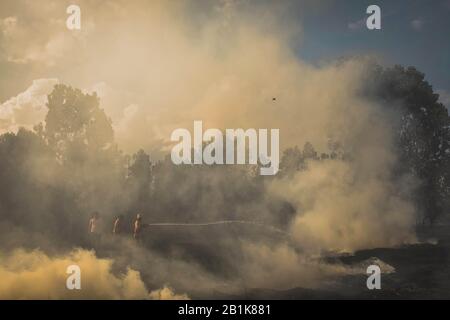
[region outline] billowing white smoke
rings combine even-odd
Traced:
[[[392,179],[396,160],[392,139],[392,117],[384,109],[359,96],[366,64],[359,60],[317,67],[302,61],[292,49],[297,41],[291,25],[281,24],[276,10],[241,10],[239,2],[225,1],[226,5],[218,5],[208,14],[195,14],[199,8],[193,3],[189,10],[179,3],[164,1],[118,1],[105,4],[95,17],[95,26],[84,37],[85,45],[62,56],[52,56],[68,83],[84,88],[92,88],[93,83],[101,83],[102,106],[112,118],[119,147],[129,153],[141,148],[160,153],[168,153],[170,133],[176,128],[191,128],[193,120],[202,120],[205,128],[279,128],[281,149],[310,141],[319,150],[325,150],[329,138],[339,141],[352,156],[351,162],[332,160],[309,163],[309,169],[269,183],[269,192],[293,203],[296,212],[289,229],[296,243],[305,252],[348,251],[379,246],[392,246],[414,241],[414,209],[408,201],[409,182],[407,178]],[[285,287],[299,285],[311,285],[323,275],[334,271],[323,265],[323,271],[289,245],[277,246],[244,243],[242,247],[245,257],[240,267],[241,273],[251,286]],[[41,121],[43,111],[33,106],[43,105],[44,101],[21,103],[26,98],[15,98],[1,105],[4,122],[0,129],[11,130],[19,125]],[[148,295],[137,275],[131,271],[131,275],[121,280],[107,273],[113,284],[95,291],[99,296],[115,298],[140,298]],[[20,297],[20,282],[15,280],[2,287]],[[32,110],[33,118],[23,119],[22,109]],[[88,12],[92,5],[90,1],[80,1],[81,7]],[[19,279],[5,267],[1,271],[13,279]],[[30,297],[43,295],[30,288]],[[173,282],[183,282],[189,279],[174,278]],[[164,271],[169,263],[164,261],[160,270]],[[132,283],[133,293],[128,290],[126,283]],[[49,41],[55,36],[50,29],[48,35]],[[164,291],[151,296],[165,296]],[[102,262],[103,269],[107,270],[107,262]]]
[[[357,163],[348,163],[333,161],[327,161],[318,163],[310,163],[309,170],[299,172],[293,177],[274,182],[271,187],[274,193],[278,194],[293,203],[298,211],[290,228],[291,233],[298,245],[309,251],[316,252],[325,251],[352,252],[359,249],[396,246],[415,241],[414,231],[415,219],[415,209],[399,191],[399,186],[393,183],[387,178],[381,176],[385,174],[372,167],[374,171],[360,172]],[[375,157],[374,161],[381,160]]]

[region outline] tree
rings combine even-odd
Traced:
[[[58,84],[48,96],[48,112],[45,119],[45,130],[41,126],[42,133],[47,140],[49,145],[55,150],[60,159],[64,159],[68,156],[78,154],[84,150],[91,150],[95,151],[102,150],[112,147],[114,138],[111,122],[104,112],[99,106],[99,100],[96,93],[91,94],[84,94],[81,90],[73,88],[69,86]]]
[[[132,157],[132,162],[129,166],[128,171],[128,179],[132,184],[137,195],[137,200],[140,204],[141,207],[146,205],[146,203],[149,199],[150,195],[150,191],[152,179],[152,164],[150,160],[150,156],[142,149],[135,153]]]
[[[317,154],[313,146],[310,142],[306,142],[303,148],[303,150],[302,155],[303,153],[303,158],[307,159],[311,159],[315,160],[318,159]]]
[[[367,93],[385,105],[396,109],[396,114],[400,115],[400,124],[398,128],[397,137],[401,167],[399,169],[410,172],[419,178],[422,182],[420,187],[417,191],[418,206],[422,209],[424,220],[432,224],[448,207],[448,201],[450,185],[449,167],[450,151],[450,119],[446,107],[438,102],[439,95],[434,93],[430,84],[424,80],[425,76],[413,67],[405,68],[400,66],[384,69],[376,65],[371,67],[370,80],[367,89]]]
[[[303,155],[302,153],[296,145],[294,148],[289,148],[285,150],[284,150],[283,154],[281,158],[280,165],[281,172],[280,172],[282,176],[287,175],[293,174],[295,172],[301,169],[305,166]]]
[[[125,160],[114,141],[114,135],[111,121],[100,107],[100,102],[96,93],[90,94],[84,93],[80,90],[59,83],[48,96],[48,112],[45,119],[45,123],[35,127],[36,133],[44,138],[48,145],[55,153],[58,160],[62,165],[66,182],[65,187],[77,197],[84,213],[95,210],[119,210],[125,205],[121,202],[120,191],[124,186],[126,174]]]
[[[44,140],[35,133],[20,128],[17,134],[9,133],[0,136],[0,190],[0,219],[4,226],[8,225],[19,230],[23,230],[29,233],[33,232],[51,237],[68,238],[71,234],[69,218],[73,203],[71,197],[65,193],[61,185],[65,180],[60,178],[61,168],[56,159],[54,152],[49,148]],[[26,245],[37,246],[31,242]]]

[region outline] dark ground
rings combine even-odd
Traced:
[[[212,298],[233,299],[450,299],[450,225],[441,225],[430,228],[421,228],[417,232],[420,244],[410,245],[397,248],[381,248],[359,251],[352,255],[325,258],[329,263],[340,263],[350,266],[359,266],[366,261],[372,258],[376,258],[395,268],[395,273],[383,273],[381,277],[381,290],[368,290],[366,286],[367,275],[362,273],[356,275],[346,276],[320,290],[297,288],[281,291],[266,289],[248,289],[244,295],[238,296],[227,296],[218,294]]]

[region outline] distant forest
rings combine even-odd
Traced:
[[[44,122],[36,125],[34,130],[21,129],[16,133],[7,133],[0,136],[0,216],[3,234],[10,232],[26,233],[31,236],[15,238],[24,246],[45,245],[45,241],[56,238],[60,245],[81,245],[86,242],[87,222],[92,211],[99,211],[108,229],[116,215],[123,214],[129,222],[141,211],[148,222],[181,221],[199,221],[204,217],[222,219],[264,219],[275,226],[282,228],[288,224],[296,208],[286,201],[265,195],[265,179],[282,179],[301,170],[307,170],[312,161],[352,161],[352,152],[338,141],[330,140],[326,150],[318,150],[310,143],[300,146],[293,146],[283,151],[280,164],[280,172],[274,177],[260,177],[253,166],[174,166],[168,157],[161,161],[154,162],[151,155],[140,149],[130,156],[121,152],[115,142],[112,124],[102,108],[96,93],[88,94],[66,85],[58,84],[48,96],[48,112]],[[446,107],[438,101],[439,97],[424,79],[424,74],[412,67],[406,68],[399,66],[389,68],[373,65],[367,74],[367,84],[359,94],[381,104],[399,115],[400,123],[396,126],[395,149],[399,159],[396,171],[399,177],[406,171],[419,182],[413,193],[413,201],[420,214],[416,224],[434,224],[450,210],[450,119]],[[254,212],[245,213],[237,209],[257,203],[265,205],[268,212],[263,218]]]

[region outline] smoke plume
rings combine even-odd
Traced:
[[[351,154],[351,159],[308,160],[306,170],[256,181],[249,168],[177,168],[164,161],[154,168],[155,183],[149,208],[143,211],[147,223],[207,223],[226,220],[255,221],[254,225],[164,226],[150,227],[143,243],[139,245],[128,240],[106,237],[96,251],[73,250],[74,246],[87,246],[85,237],[90,211],[99,210],[105,233],[110,233],[115,216],[124,212],[128,227],[140,207],[133,203],[139,190],[128,197],[122,195],[132,187],[114,184],[107,167],[83,167],[79,175],[63,175],[46,154],[29,156],[20,169],[32,174],[30,179],[44,184],[39,193],[25,193],[20,182],[28,186],[29,180],[15,180],[18,188],[9,188],[9,198],[28,205],[19,208],[20,217],[10,218],[7,203],[0,213],[6,222],[0,222],[8,254],[0,259],[0,298],[89,298],[126,299],[205,297],[215,292],[242,293],[248,288],[266,288],[319,287],[324,280],[354,272],[345,266],[327,264],[318,258],[324,252],[352,252],[359,249],[400,245],[414,241],[415,209],[409,200],[414,180],[394,173],[397,163],[393,136],[398,118],[386,106],[361,95],[367,79],[368,61],[363,58],[312,65],[302,60],[292,48],[301,49],[301,26],[296,22],[284,19],[286,11],[276,4],[250,6],[244,1],[224,1],[200,7],[199,2],[135,1],[78,1],[86,18],[82,34],[62,34],[63,19],[56,19],[63,6],[54,0],[54,10],[46,13],[55,17],[51,26],[44,27],[44,18],[32,17],[33,25],[23,23],[33,12],[27,11],[8,26],[8,32],[22,35],[13,45],[5,39],[5,49],[12,59],[35,66],[41,79],[48,75],[48,80],[35,81],[29,89],[0,105],[1,131],[16,131],[19,126],[29,127],[44,120],[43,106],[55,73],[60,81],[99,95],[102,107],[111,119],[119,149],[131,154],[141,148],[150,153],[152,161],[163,159],[170,151],[169,134],[178,127],[192,130],[193,120],[202,120],[205,128],[279,128],[281,150],[311,142],[319,152],[328,152],[329,141],[338,141],[341,153]],[[66,265],[78,263],[83,271],[83,290],[72,293],[64,287]],[[36,25],[42,26],[42,34],[32,41],[23,35]],[[19,249],[41,246],[46,253]],[[67,195],[73,191],[78,197],[74,200]],[[78,187],[88,181],[89,189]],[[281,234],[263,225],[286,232]],[[38,170],[45,162],[46,170]]]

